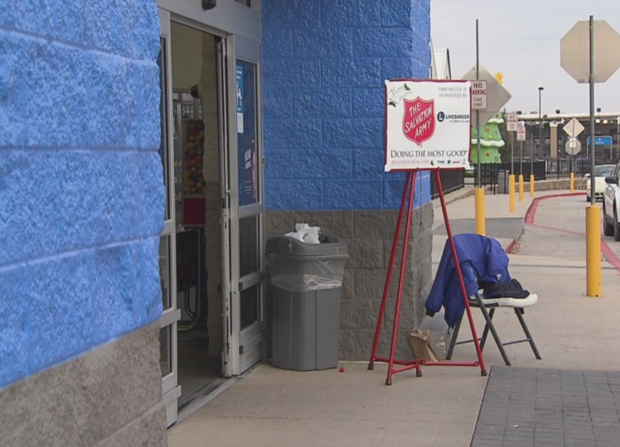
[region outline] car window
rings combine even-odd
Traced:
[[[612,175],[617,176],[618,176],[618,175],[620,168],[620,162],[617,163],[619,164],[617,164],[615,169]]]
[[[617,166],[609,165],[605,165],[603,166],[597,166],[595,169],[595,176],[598,177],[605,177],[613,174],[614,170],[617,169]]]

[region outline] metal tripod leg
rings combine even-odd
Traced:
[[[523,309],[515,308],[515,312],[523,330],[532,349],[537,359],[540,360],[542,359],[533,338],[525,321],[522,314]]]

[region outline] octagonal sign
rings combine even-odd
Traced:
[[[590,67],[590,32],[589,21],[579,21],[561,40],[561,65],[578,83],[588,83]],[[594,20],[594,82],[602,83],[608,80],[620,66],[620,36],[605,20]]]

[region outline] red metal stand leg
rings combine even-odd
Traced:
[[[396,253],[400,236],[401,223],[405,208],[408,193],[411,186],[413,189],[413,183],[411,182],[412,172],[408,172],[404,186],[400,209],[397,222],[388,269],[386,277],[380,310],[370,359],[368,367],[369,370],[373,370],[376,357],[382,324],[389,292],[390,285]]]
[[[435,176],[440,198],[445,225],[447,232],[456,269],[459,280],[465,306],[477,354],[482,375],[486,377],[487,373],[477,335],[469,303],[469,299],[466,290],[458,258],[448,217],[446,204],[439,170],[435,170]]]
[[[403,244],[400,271],[399,283],[396,302],[394,319],[389,360],[387,377],[386,381],[386,385],[391,385],[394,372],[394,361],[398,331],[403,288],[406,269],[407,258],[406,258],[410,233],[412,213],[414,201],[415,183],[417,171],[414,171],[410,179],[406,180],[411,183],[407,213],[405,232]],[[416,370],[418,374],[421,372],[417,363],[415,363]],[[396,251],[393,249],[392,257]]]

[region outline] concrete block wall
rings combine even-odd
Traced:
[[[322,231],[347,239],[350,255],[345,280],[344,300],[341,310],[341,358],[367,358],[381,296],[378,285],[385,279],[386,264],[404,183],[404,174],[384,174],[384,80],[392,78],[427,78],[430,65],[430,0],[264,0],[262,4],[264,145],[265,155],[266,236],[283,234],[292,230],[296,221],[321,225]],[[403,328],[412,329],[416,318],[413,309],[419,308],[424,298],[422,291],[430,282],[430,244],[419,244],[424,237],[430,241],[433,211],[430,203],[430,177],[423,173],[416,185],[414,240],[415,249],[409,252],[410,273],[404,306],[412,309],[403,320]]]
[[[159,19],[154,0],[76,2],[71,0],[47,1],[0,1],[0,401],[12,404],[3,411],[38,410],[33,407],[45,387],[55,386],[65,400],[77,388],[87,390],[98,378],[81,371],[62,381],[60,364],[75,363],[87,352],[95,353],[136,330],[143,335],[128,341],[134,347],[145,343],[153,348],[138,356],[128,347],[117,364],[103,363],[96,369],[128,376],[120,388],[108,383],[99,411],[81,411],[83,427],[72,422],[60,431],[55,407],[42,407],[36,419],[18,418],[13,426],[0,425],[3,445],[91,445],[101,442],[129,421],[110,414],[123,407],[125,399],[135,399],[141,381],[159,377],[158,331],[145,329],[159,318],[162,308],[158,262],[159,235],[163,227],[164,194],[160,156],[159,70],[156,62],[159,50]],[[160,379],[153,398],[145,399],[129,418],[154,410],[165,428]],[[90,434],[85,433],[96,419],[102,428]],[[8,435],[21,432],[30,434],[21,440]],[[127,373],[132,368],[142,373],[142,377]]]

